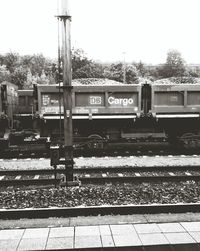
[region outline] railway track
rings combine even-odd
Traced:
[[[148,155],[146,156],[163,155],[180,155],[182,154],[187,155],[200,154],[200,149],[185,149],[182,147],[176,147],[172,146],[167,142],[150,142],[146,142],[126,143],[117,143],[109,144],[109,147],[105,149],[88,149],[90,148],[84,149],[74,149],[74,157],[81,157],[79,156],[88,157],[96,156],[97,157],[112,156],[114,157],[119,155],[124,156],[128,156],[132,155],[137,156]],[[50,156],[49,149],[43,148],[36,149],[36,146],[32,150],[28,144],[28,147],[24,146],[22,150],[19,146],[15,146],[11,147],[0,153],[1,157],[5,159],[16,158],[35,158],[48,157]]]
[[[200,166],[162,166],[126,167],[110,167],[74,168],[74,174],[75,178],[83,184],[93,183],[94,184],[112,182],[110,183],[117,182],[123,183],[126,182],[156,182],[160,181],[173,182],[193,180],[198,181],[200,180]],[[63,184],[61,183],[65,181],[64,177],[65,169],[59,169],[61,168],[55,170],[51,168],[52,169],[18,170],[0,170],[0,187],[19,186],[40,186],[53,185],[57,186]]]

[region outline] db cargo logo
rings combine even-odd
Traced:
[[[89,103],[92,105],[101,105],[102,103],[102,97],[98,96],[90,96]]]
[[[108,103],[111,105],[118,105],[125,106],[132,105],[134,102],[135,101],[131,98],[117,98],[110,96],[108,99]]]

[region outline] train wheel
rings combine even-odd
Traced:
[[[96,134],[93,134],[88,136],[89,142],[87,144],[88,148],[92,150],[97,149],[103,149],[104,147],[103,139],[100,135]]]

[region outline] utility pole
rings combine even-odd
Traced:
[[[72,69],[71,56],[71,42],[70,27],[71,17],[69,13],[68,4],[68,0],[60,0],[60,10],[58,14],[58,17],[61,23],[62,35],[62,44],[61,55],[63,75],[63,92],[64,114],[64,147],[65,163],[66,179],[66,183],[73,181],[73,163],[74,165],[73,158],[73,137],[72,114],[72,88],[73,88],[71,84],[72,80],[72,74],[71,67]]]

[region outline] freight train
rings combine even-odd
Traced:
[[[111,145],[121,147],[124,145],[138,144],[142,142],[160,142],[164,141],[168,142],[174,146],[182,146],[187,149],[196,149],[200,148],[200,85],[187,83],[183,84],[176,84],[172,83],[164,84],[157,82],[126,85],[115,81],[107,80],[89,80],[73,80],[72,103],[73,104],[72,111],[73,116],[74,144],[74,149],[108,149]],[[63,140],[63,100],[62,89],[57,85],[39,85],[32,90],[28,90],[18,91],[18,99],[19,103],[18,110],[14,116],[14,120],[19,122],[18,127],[16,132],[12,132],[12,144],[15,144],[16,135],[22,138],[23,143],[28,136],[30,142],[46,144],[62,144]]]
[[[91,148],[104,148],[109,143],[115,143],[147,141],[158,141],[162,140],[169,141],[172,145],[181,144],[188,148],[200,147],[200,85],[196,84],[169,84],[165,85],[154,82],[150,84],[145,83],[132,85],[126,85],[116,82],[100,84],[93,85],[91,84],[84,85],[79,81],[74,81],[72,97],[73,109],[72,107],[74,135],[76,139],[81,141],[85,140],[87,146]],[[59,128],[63,128],[59,124],[60,118],[63,119],[62,115],[63,113],[62,96],[56,86],[44,86],[40,85],[38,88],[38,112],[43,121],[43,136],[50,136],[52,139],[57,137]]]

